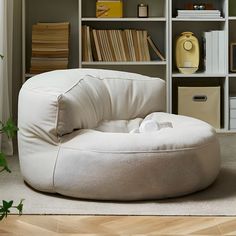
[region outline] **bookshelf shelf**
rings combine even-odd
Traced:
[[[120,18],[96,18],[90,17],[92,18],[82,18],[82,22],[87,22],[91,21],[96,22],[101,22],[99,21],[104,22],[102,21],[109,22],[127,22],[125,21],[130,22],[128,21],[137,22],[148,22],[152,21],[153,22],[157,21],[164,22],[166,21],[166,18],[164,17],[157,17],[141,18],[134,17]]]
[[[205,78],[214,77],[212,78],[217,77],[226,77],[226,74],[211,73],[199,72],[192,74],[186,74],[176,73],[176,72],[172,74],[172,77],[178,78],[182,78],[197,77],[203,77]]]
[[[229,18],[228,19],[233,21],[236,20],[236,16],[229,16]]]
[[[175,21],[180,22],[192,21],[203,22],[224,22],[227,20],[224,18],[172,18],[172,21],[175,22]]]
[[[139,66],[146,65],[155,65],[166,66],[167,64],[167,62],[165,61],[151,61],[145,62],[147,61],[141,62],[98,62],[94,61],[96,62],[82,62],[82,65],[103,65],[110,66],[129,65],[134,66],[141,65]]]

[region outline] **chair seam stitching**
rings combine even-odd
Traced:
[[[56,191],[55,188],[55,176],[56,168],[58,160],[59,154],[61,147],[61,145],[59,145],[57,154],[56,159],[54,164],[53,173],[53,190]]]

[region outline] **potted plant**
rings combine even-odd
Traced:
[[[21,200],[19,204],[15,206],[15,205],[12,204],[15,203],[11,200],[9,201],[3,200],[2,203],[2,205],[0,205],[0,221],[4,218],[8,216],[8,215],[12,209],[17,209],[20,215],[22,213],[23,205],[23,200]],[[15,125],[11,118],[9,118],[6,123],[3,123],[0,119],[0,136],[5,135],[7,135],[8,138],[13,138],[15,135],[18,129]],[[2,151],[0,145],[0,173],[4,171],[6,171],[9,173],[12,171],[9,169],[7,161],[6,156]],[[3,55],[0,54],[1,59],[3,59]]]

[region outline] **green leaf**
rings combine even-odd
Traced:
[[[3,205],[1,206],[0,207],[0,221],[3,220],[4,216],[6,218],[10,212],[10,209],[15,208],[19,211],[19,215],[23,214],[22,213],[23,207],[23,203],[24,199],[21,199],[20,203],[16,206],[13,206],[13,202],[12,200],[8,202],[4,200],[2,201]]]
[[[3,60],[4,56],[0,54],[1,60],[2,58]]]
[[[13,201],[12,200],[8,202],[4,200],[3,201],[3,209],[7,211],[10,209],[8,208],[11,208],[13,204]]]
[[[23,203],[24,199],[21,199],[20,204],[19,202],[18,206],[14,207],[19,211],[19,215],[22,215],[23,207]]]
[[[11,118],[9,118],[6,123],[6,124],[1,123],[2,127],[0,130],[1,131],[6,134],[7,134],[8,138],[10,138],[14,137],[16,133],[18,130],[18,129],[15,125]]]
[[[13,201],[6,202],[8,201],[3,200],[3,207],[2,205],[3,212],[0,219],[1,221],[3,218],[8,216],[8,213],[10,213],[10,208],[12,207],[13,203]]]
[[[0,171],[1,172],[5,170],[6,171],[10,173],[11,173],[11,171],[8,167],[7,160],[6,161],[6,156],[2,153],[0,151],[0,167],[2,167],[2,169]]]

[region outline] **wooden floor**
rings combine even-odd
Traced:
[[[67,235],[100,235],[107,235],[111,236],[120,235],[124,236],[127,235],[135,235],[139,236],[143,235],[164,236],[180,236],[184,235],[205,236],[214,236],[223,235],[236,236],[236,217],[162,217],[140,216],[20,216],[22,217],[14,216],[9,216],[7,219],[0,222],[0,236],[8,236],[12,235],[33,236],[38,235],[42,236]]]

